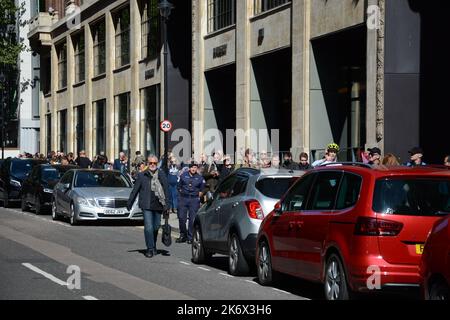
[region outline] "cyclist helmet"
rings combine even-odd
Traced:
[[[338,144],[337,144],[333,142],[333,143],[328,144],[327,147],[327,152],[334,152],[338,153],[340,149]]]

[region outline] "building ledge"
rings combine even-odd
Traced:
[[[80,87],[84,85],[85,84],[85,80],[83,80],[77,83],[73,84],[73,88]]]
[[[63,87],[65,88],[62,88],[56,91],[57,94],[67,91],[67,87]]]
[[[52,93],[46,93],[45,95],[44,93],[44,98],[48,98],[52,96]]]
[[[266,11],[256,14],[248,20],[251,22],[262,19],[266,18],[266,17],[271,15],[282,11],[288,8],[290,8],[292,3],[290,2],[288,2],[284,4]]]
[[[114,70],[113,69],[113,73],[119,73],[130,68],[131,65],[129,64],[122,66]]]
[[[102,74],[95,76],[90,80],[95,81],[96,81],[106,78],[106,73],[102,73]]]
[[[234,24],[229,26],[228,26],[224,28],[217,30],[206,35],[204,37],[205,41],[207,39],[212,38],[223,33],[225,33],[229,31],[237,29],[236,28],[236,24]]]

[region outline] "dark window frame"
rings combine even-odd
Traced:
[[[72,37],[73,41],[74,49],[75,73],[75,83],[77,83],[81,82],[85,80],[85,46],[86,42],[85,41],[84,30],[82,30]]]
[[[91,26],[93,45],[94,69],[94,76],[97,76],[106,73],[106,27],[105,18],[103,17],[101,21],[97,22]]]
[[[115,67],[116,69],[130,64],[130,52],[131,48],[130,37],[130,28],[131,22],[130,9],[129,5],[128,5],[118,10],[113,14],[115,34]]]
[[[234,25],[236,22],[236,0],[208,0],[207,5],[207,23],[208,33],[212,33],[230,26]]]
[[[254,0],[254,14],[256,15],[273,9],[283,5],[291,2],[291,0]]]

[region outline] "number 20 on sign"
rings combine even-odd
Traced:
[[[169,120],[163,120],[165,121],[161,121],[160,126],[160,130],[164,132],[168,132],[172,130],[173,125],[172,124]]]

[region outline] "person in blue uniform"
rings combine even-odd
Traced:
[[[180,236],[176,241],[177,243],[188,242],[188,245],[192,243],[193,222],[200,206],[200,198],[202,195],[202,191],[205,187],[205,181],[203,177],[197,173],[198,168],[198,164],[192,161],[189,165],[189,171],[181,174],[177,188],[179,193],[178,210],[178,215],[180,230]],[[187,219],[189,219],[189,224],[187,229],[186,226]]]

